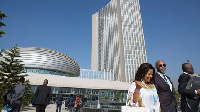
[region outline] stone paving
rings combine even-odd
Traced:
[[[49,104],[46,108],[45,112],[56,112],[56,104]],[[34,106],[33,108],[31,104],[30,106],[26,107],[19,112],[36,112],[36,108]],[[61,112],[68,112],[67,108],[66,110],[64,105],[63,104],[62,107],[60,108],[62,108]]]
[[[56,104],[50,104],[46,107],[46,111],[44,112],[56,112]],[[31,104],[30,106],[26,107],[22,110],[19,112],[36,112],[36,108],[34,106],[33,108]],[[69,112],[66,108],[65,110],[65,106],[63,104],[62,107],[60,108],[62,108],[61,112]],[[179,112],[181,112],[179,108],[178,111]],[[74,112],[74,111],[73,110],[73,112]],[[95,111],[94,110],[94,112],[95,112]]]

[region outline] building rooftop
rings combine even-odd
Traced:
[[[44,80],[44,79],[48,79],[48,86],[56,87],[60,87],[77,88],[94,89],[102,89],[119,90],[128,90],[130,83],[125,82],[113,81],[102,80],[94,79],[86,79],[75,77],[71,77],[61,76],[46,74],[30,73],[26,73],[30,76],[27,76],[24,78],[29,79],[31,85],[42,85]]]

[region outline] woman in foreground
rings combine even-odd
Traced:
[[[144,64],[141,64],[137,71],[135,76],[135,80],[131,85],[129,88],[127,98],[127,105],[130,106],[145,107],[146,112],[160,112],[160,105],[159,98],[157,94],[157,91],[154,84],[154,79],[155,69],[151,64],[147,63],[142,63]]]

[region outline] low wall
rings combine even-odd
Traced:
[[[84,107],[80,109],[80,112],[121,112],[121,109],[117,109],[107,108],[92,108]]]

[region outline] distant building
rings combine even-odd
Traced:
[[[194,76],[200,77],[200,74],[194,74]]]
[[[4,49],[0,49],[0,53],[6,50]]]
[[[145,45],[145,41],[143,31],[139,0],[111,0],[108,4],[99,11],[92,15],[92,49],[91,68],[92,70],[101,71],[112,72],[114,75],[114,80],[126,82],[132,82],[134,78],[137,69],[142,63],[147,62],[147,59]]]
[[[80,74],[79,78],[95,79],[103,80],[114,81],[114,74],[111,72],[99,71],[84,69],[80,69]]]

